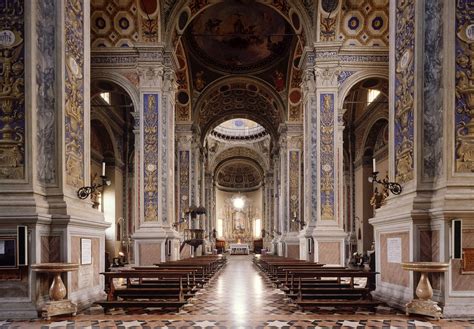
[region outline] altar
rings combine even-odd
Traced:
[[[249,254],[249,248],[248,244],[238,243],[233,243],[229,244],[230,249],[230,253],[231,255],[240,254],[245,254],[245,255]]]

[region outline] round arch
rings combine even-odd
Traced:
[[[107,70],[108,71],[102,70],[91,70],[91,82],[96,81],[105,81],[117,84],[120,87],[126,92],[132,101],[135,111],[140,108],[140,102],[139,93],[136,87],[127,79],[122,75],[116,72],[111,71]]]
[[[192,120],[198,124],[201,129],[201,137],[202,141],[212,128],[225,121],[234,118],[241,117],[250,119],[260,124],[265,127],[272,137],[276,138],[279,124],[283,122],[285,117],[285,108],[281,98],[266,82],[252,77],[242,76],[237,76],[233,77],[224,77],[214,82],[204,90],[195,104]],[[231,103],[233,99],[241,99],[241,108],[234,108],[230,105],[207,108],[208,106],[215,105],[221,101]],[[256,108],[253,103],[247,107],[243,105],[252,102],[260,104],[260,108]],[[211,100],[217,101],[211,104]]]
[[[213,159],[210,163],[209,168],[211,172],[215,172],[217,166],[221,163],[227,159],[232,158],[240,157],[241,158],[249,158],[258,163],[264,172],[269,169],[269,165],[259,153],[255,150],[248,147],[242,146],[236,146],[238,147],[233,147],[225,149],[215,155]]]
[[[338,103],[339,108],[342,108],[344,103],[345,99],[352,88],[358,83],[364,80],[371,78],[379,78],[384,79],[388,81],[389,78],[387,70],[373,69],[368,70],[360,71],[355,73],[351,76],[339,87],[338,93],[339,105]]]
[[[114,161],[120,160],[118,161],[122,162],[122,161],[119,156],[119,150],[115,136],[115,135],[112,128],[108,122],[108,120],[100,114],[94,113],[92,113],[90,118],[91,124],[91,131],[92,129],[92,125],[93,121],[97,121],[98,123],[104,127],[112,146],[114,154]]]
[[[217,164],[213,172],[214,181],[215,181],[218,188],[228,189],[230,187],[226,187],[219,184],[218,180],[218,176],[221,171],[227,166],[229,166],[235,163],[244,164],[249,166],[253,169],[258,173],[258,178],[259,180],[258,185],[250,187],[254,189],[261,187],[263,183],[264,175],[264,171],[260,164],[252,158],[239,156],[234,157],[230,157],[223,160]]]

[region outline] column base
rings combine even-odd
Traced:
[[[453,301],[448,301],[444,304],[443,311],[443,318],[460,318],[471,317],[474,313],[474,300],[471,298],[459,298],[459,300]]]
[[[175,260],[179,259],[179,233],[171,228],[159,226],[157,223],[143,223],[137,231],[131,236],[134,241],[135,265],[140,266],[147,266],[163,262],[167,260]],[[170,245],[165,244],[167,241],[171,241]]]
[[[0,319],[25,320],[33,319],[38,318],[38,312],[34,303],[30,302],[21,302],[7,301],[2,299],[2,303],[0,303]]]
[[[313,230],[312,235],[314,242],[314,262],[330,265],[337,265],[344,266],[345,245],[345,241],[347,234],[343,230],[338,228],[322,227],[317,227]]]
[[[300,241],[298,236],[300,232],[288,232],[281,236],[281,243],[282,241],[285,247],[283,251],[284,256],[290,258],[299,259],[300,249]]]

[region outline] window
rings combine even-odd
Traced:
[[[100,93],[101,98],[108,104],[110,105],[110,92],[104,92]]]
[[[261,236],[261,219],[255,219],[254,232],[254,236],[257,238]]]
[[[376,98],[377,98],[380,93],[380,91],[376,89],[368,89],[367,102],[369,106]]]
[[[217,236],[215,237],[219,238],[223,236],[223,219],[217,219]]]

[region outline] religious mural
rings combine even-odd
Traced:
[[[0,179],[21,179],[25,177],[24,169],[25,165],[25,105],[24,82],[24,8],[24,1],[16,1],[11,3],[3,0],[0,4]]]
[[[474,2],[466,0],[460,0],[456,2],[456,100],[455,111],[456,129],[455,135],[456,141],[456,171],[461,172],[472,172],[474,169],[474,14]]]
[[[414,62],[415,40],[415,0],[397,2],[396,20],[395,53],[395,70],[396,74],[395,79],[395,138],[396,178],[398,183],[404,183],[413,179],[414,157]]]
[[[258,68],[273,62],[278,62],[287,52],[291,43],[291,28],[278,13],[264,5],[255,2],[251,7],[240,1],[232,0],[212,6],[197,16],[189,28],[189,41],[201,60],[219,70],[244,72]]]
[[[83,0],[65,0],[65,59],[66,63],[65,78],[65,93],[67,96],[65,102],[65,145],[66,167],[66,184],[76,187],[80,187],[84,185],[84,26],[83,15],[84,13]]]
[[[158,157],[159,124],[158,115],[159,99],[158,94],[143,94],[143,108],[144,146],[144,213],[144,221],[158,221],[158,168],[159,164]]]

